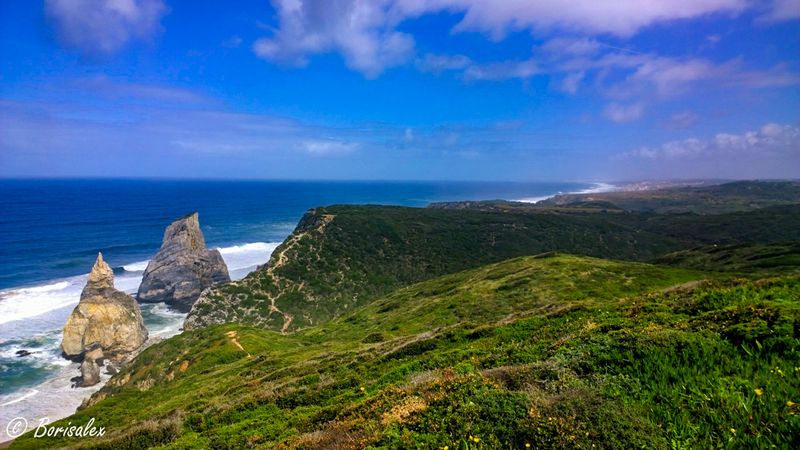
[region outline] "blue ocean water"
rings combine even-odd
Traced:
[[[165,227],[174,219],[197,210],[208,247],[219,248],[235,280],[267,261],[272,251],[292,230],[306,209],[322,205],[356,203],[423,206],[436,201],[501,199],[530,201],[563,192],[578,192],[607,187],[584,183],[395,182],[97,180],[0,180],[0,425],[14,417],[26,417],[30,422],[46,416],[53,420],[70,414],[95,388],[71,388],[69,379],[77,374],[78,365],[60,357],[61,328],[77,302],[98,250],[115,270],[115,287],[135,294],[148,260],[159,248]],[[141,305],[149,335],[165,337],[178,333],[185,315],[170,311],[164,304]],[[30,350],[31,356],[18,357],[17,350]],[[56,404],[51,401],[54,395],[60,399]]]
[[[561,192],[581,191],[592,186],[585,183],[496,183],[474,182],[316,182],[261,181],[71,180],[0,180],[0,290],[84,273],[91,266],[98,251],[102,251],[111,265],[118,267],[148,258],[158,249],[165,226],[174,219],[192,211],[199,211],[203,231],[209,246],[227,246],[253,242],[279,242],[288,235],[304,211],[312,207],[340,203],[367,203],[424,206],[433,201],[537,198]]]

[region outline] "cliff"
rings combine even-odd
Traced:
[[[430,278],[514,257],[556,251],[581,255],[643,261],[668,253],[704,245],[778,242],[800,238],[800,206],[780,206],[753,211],[707,216],[619,212],[557,213],[532,209],[492,211],[465,209],[411,208],[385,206],[330,206],[309,211],[286,241],[277,248],[266,265],[242,280],[218,286],[205,292],[194,306],[185,323],[186,329],[229,322],[245,323],[285,332],[319,324],[340,316],[394,289]]]
[[[164,302],[177,310],[188,311],[204,289],[217,284],[230,281],[227,267],[218,250],[206,249],[204,237],[200,229],[198,214],[195,212],[177,220],[168,226],[164,234],[161,248],[149,263],[144,273],[137,295],[138,301],[151,303]]]

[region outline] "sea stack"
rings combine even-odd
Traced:
[[[217,249],[210,250],[206,248],[204,238],[199,225],[198,213],[194,212],[175,221],[167,227],[160,250],[148,264],[136,298],[142,302],[163,302],[180,311],[188,312],[199,297],[203,290],[213,285],[230,281],[229,273],[220,253]]]
[[[119,359],[139,348],[149,337],[144,325],[140,309],[133,297],[114,288],[113,279],[113,271],[103,259],[102,254],[99,254],[81,295],[80,300],[65,324],[61,346],[62,351],[65,356],[72,359],[83,359],[87,352],[93,351],[92,364],[99,358],[97,355]]]

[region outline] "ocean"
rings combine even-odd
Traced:
[[[5,424],[14,417],[25,417],[31,424],[46,416],[53,421],[72,413],[79,403],[102,386],[72,389],[70,379],[78,374],[78,365],[60,357],[61,328],[77,302],[91,267],[99,251],[114,269],[116,288],[135,295],[148,259],[159,249],[165,227],[174,219],[197,210],[208,248],[219,248],[233,278],[237,280],[267,261],[274,248],[289,235],[304,212],[312,207],[334,204],[381,204],[421,206],[440,201],[498,199],[536,201],[558,193],[609,190],[610,185],[587,183],[430,182],[258,181],[97,180],[0,180],[0,367],[0,442],[7,440]],[[141,305],[149,335],[167,337],[178,333],[185,315],[171,310],[163,304]],[[17,350],[31,351],[30,356],[17,357]]]

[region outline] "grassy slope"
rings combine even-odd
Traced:
[[[374,206],[333,206],[318,209],[306,215],[291,237],[275,251],[268,266],[239,281],[214,289],[196,303],[188,322],[190,326],[201,326],[213,323],[240,322],[277,330],[292,330],[318,324],[339,316],[399,287],[438,276],[514,257],[551,251],[628,260],[644,260],[663,254],[707,244],[765,243],[800,238],[800,206],[775,207],[757,211],[710,216],[627,213],[580,213],[562,214],[538,211],[492,211]]]
[[[148,349],[99,393],[104,399],[68,419],[78,424],[93,416],[111,431],[95,448],[140,448],[161,443],[166,448],[442,448],[524,448],[525,443],[544,448],[611,448],[786,447],[800,435],[800,409],[786,401],[800,402],[800,302],[800,280],[796,274],[759,282],[742,281],[687,283],[704,275],[689,270],[567,256],[519,258],[405,287],[328,324],[287,335],[231,324],[190,331]],[[91,442],[70,440],[48,441],[22,438],[12,448],[30,448]],[[684,288],[663,289],[680,283]]]
[[[661,256],[649,261],[652,263],[714,271],[733,272],[745,276],[752,277],[767,273],[796,271],[800,264],[800,241],[770,244],[743,244],[706,246],[672,253]]]

